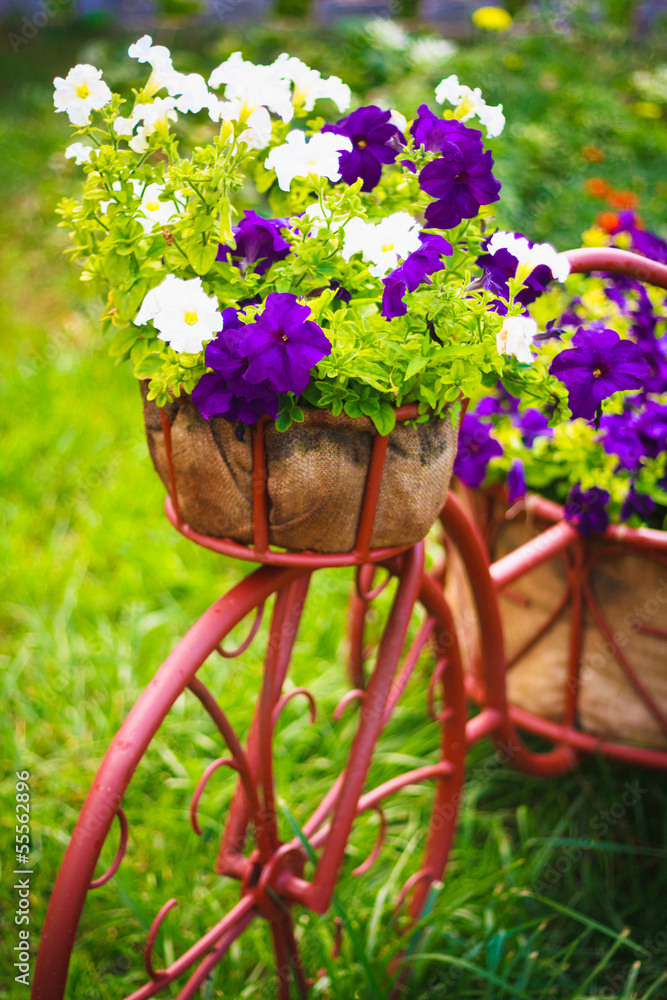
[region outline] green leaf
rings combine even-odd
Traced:
[[[203,214],[196,217],[194,220],[193,226],[194,232],[200,234],[211,231],[216,226],[216,220],[215,216],[205,215]]]
[[[376,428],[381,435],[389,435],[394,428],[396,421],[395,409],[389,404],[385,402],[380,402],[378,412],[370,416]]]
[[[150,353],[135,365],[133,372],[134,376],[139,379],[152,378],[161,370],[162,362],[160,354]]]
[[[428,359],[423,357],[416,357],[411,360],[408,365],[404,377],[406,381],[424,368],[428,362]]]
[[[277,418],[275,422],[276,429],[281,432],[286,431],[290,427],[292,420],[292,414],[286,413],[280,413]]]
[[[262,165],[258,165],[255,170],[254,174],[254,178],[257,189],[260,194],[265,193],[273,184],[276,179],[276,175],[275,170],[266,170]]]
[[[362,413],[373,418],[379,411],[380,403],[376,396],[371,398],[363,399],[359,405]]]
[[[112,357],[121,357],[129,352],[140,335],[136,328],[132,327],[126,327],[117,331],[110,343],[109,348],[109,355]]]
[[[212,243],[205,245],[198,242],[188,242],[185,247],[188,260],[195,271],[198,275],[203,276],[209,272],[215,261],[217,253],[217,243]]]

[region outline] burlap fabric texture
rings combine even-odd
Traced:
[[[667,631],[667,565],[658,558],[625,545],[616,545],[594,538],[586,545],[586,563],[592,564],[587,578],[591,597],[606,622],[613,639],[663,713],[667,714],[667,636],[658,633]],[[507,695],[510,703],[552,721],[563,722],[568,685],[568,666],[571,619],[569,602],[549,629],[521,655],[516,656],[539,630],[565,596],[568,585],[566,560],[560,555],[515,581],[499,597],[504,632],[507,669]],[[590,604],[584,599],[580,681],[576,720],[581,730],[604,738],[659,749],[667,749],[667,737],[625,673],[613,647],[594,619]],[[524,513],[509,521],[503,518],[503,502],[493,499],[487,510],[491,560],[499,559],[550,525]],[[469,665],[479,653],[479,629],[469,587],[460,563],[453,561],[449,590],[465,635],[464,652]],[[478,517],[484,506],[475,504]]]
[[[307,408],[304,422],[280,433],[270,421],[265,430],[268,476],[269,518],[269,543],[291,551],[346,552],[354,548],[374,431],[371,420],[336,416],[325,410]],[[171,426],[172,451],[180,512],[184,521],[195,531],[211,536],[253,543],[252,465],[252,427],[219,419],[205,420],[186,395],[166,407]],[[409,427],[399,423],[390,436],[371,542],[373,548],[413,544],[425,537],[445,502],[457,446],[457,431],[447,416]],[[166,488],[171,489],[159,409],[147,400],[145,384],[143,390],[145,426],[151,458]]]

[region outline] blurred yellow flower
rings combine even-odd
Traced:
[[[594,225],[582,233],[582,246],[587,247],[600,247],[609,245],[611,239],[606,232],[597,225]]]
[[[637,116],[649,119],[656,119],[662,117],[662,109],[657,103],[650,101],[638,101],[633,106],[633,111]]]
[[[523,59],[515,53],[511,53],[503,57],[502,61],[506,68],[513,71],[518,71],[524,68],[525,64]]]
[[[498,31],[504,31],[511,27],[513,22],[512,18],[508,11],[500,7],[494,6],[483,6],[475,10],[472,16],[472,21],[477,27],[485,30]]]

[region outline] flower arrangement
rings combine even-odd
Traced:
[[[587,537],[606,528],[610,521],[667,529],[667,300],[663,291],[646,287],[634,279],[612,274],[592,277],[570,276],[564,290],[548,292],[535,301],[531,311],[540,319],[561,312],[559,321],[546,321],[541,358],[567,394],[571,419],[550,428],[547,410],[521,404],[501,387],[464,419],[455,471],[469,487],[505,480],[510,504],[519,501],[527,488],[565,504],[565,516]],[[667,262],[667,243],[646,229],[633,211],[627,210],[614,217],[610,232],[597,227],[585,234],[589,241],[629,249],[663,263]],[[497,253],[484,259],[491,276],[505,263]],[[535,299],[542,291],[537,270],[532,279]]]
[[[502,132],[502,107],[488,107],[479,93],[450,76],[437,86],[434,100],[446,108],[439,114],[422,104],[411,123],[395,112],[372,105],[350,110],[352,96],[347,86],[284,54],[269,65],[254,65],[235,53],[205,77],[176,71],[168,50],[145,36],[129,47],[128,55],[151,71],[129,101],[111,91],[95,67],[80,64],[55,82],[55,109],[68,115],[77,140],[65,151],[86,173],[82,200],[65,199],[58,209],[74,240],[73,255],[84,263],[82,277],[107,298],[102,320],[112,357],[129,360],[136,378],[148,382],[148,398],[160,406],[187,393],[203,416],[251,424],[266,414],[281,431],[303,419],[303,406],[370,418],[381,434],[391,433],[397,405],[417,403],[420,422],[447,413],[455,423],[463,400],[489,395],[500,379],[514,391],[551,404],[553,421],[563,415],[565,405],[545,364],[533,363],[537,325],[523,315],[537,283],[568,276],[567,262],[546,244],[535,246],[498,232],[488,239],[500,187],[479,123],[490,138]],[[513,274],[488,278],[483,256],[519,254]],[[326,100],[339,114],[333,122],[314,115],[315,104]]]

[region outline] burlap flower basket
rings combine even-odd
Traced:
[[[579,686],[576,723],[583,731],[603,738],[651,748],[667,749],[667,736],[625,672],[617,654],[618,649],[660,711],[667,715],[667,559],[651,552],[640,552],[626,544],[594,537],[586,545],[588,595],[584,594]],[[531,640],[566,597],[568,566],[564,556],[558,556],[516,580],[499,597],[508,666],[506,685],[509,703],[549,720],[562,723],[568,689],[568,664],[571,629],[571,609],[569,601],[548,629],[530,645]],[[504,519],[505,505],[500,499],[488,498],[475,502],[477,520],[484,516],[492,562],[505,555],[551,525],[523,512],[511,520]],[[465,635],[464,648],[469,669],[479,653],[479,630],[471,593],[460,562],[453,560],[448,588]],[[612,641],[603,633],[593,613],[597,610],[607,624]]]
[[[347,552],[354,548],[374,431],[373,423],[367,418],[354,419],[313,408],[305,410],[305,421],[279,433],[271,421],[265,428],[268,476],[269,543],[291,551],[308,550],[322,553]],[[186,395],[166,407],[171,426],[172,450],[180,515],[191,528],[203,534],[248,543],[253,542],[252,437],[250,426],[221,419],[205,420]],[[390,436],[371,541],[371,548],[411,545],[422,539],[434,523],[446,498],[457,446],[457,432],[447,417],[412,426],[398,423]],[[146,399],[145,385],[143,391],[145,426],[151,458],[166,488],[171,489],[159,409]]]

